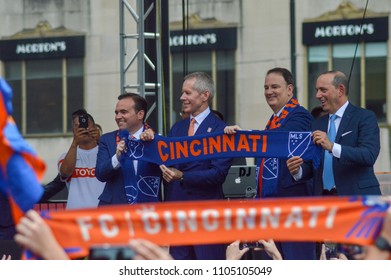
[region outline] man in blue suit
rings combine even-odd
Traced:
[[[317,90],[316,97],[320,100],[322,107],[328,114],[314,121],[312,125],[313,135],[313,139],[316,144],[321,146],[324,150],[323,157],[320,168],[315,171],[310,163],[304,162],[300,157],[293,157],[287,161],[288,168],[296,180],[304,179],[314,176],[315,191],[317,195],[380,195],[381,193],[378,181],[374,173],[374,165],[380,151],[380,137],[378,124],[374,113],[368,110],[352,105],[348,100],[348,80],[343,72],[336,71],[330,71],[319,75],[316,86]],[[324,174],[324,157],[327,152],[331,157],[331,174]],[[334,141],[330,141],[327,133],[331,124],[333,114],[336,135]],[[330,187],[326,187],[327,181],[332,175],[333,179]]]
[[[309,112],[303,107],[298,102],[294,97],[294,84],[293,77],[290,71],[284,68],[277,67],[269,70],[266,75],[264,85],[264,93],[266,101],[273,112],[271,117],[266,126],[265,130],[282,131],[309,131],[313,118]],[[297,182],[293,179],[287,167],[286,159],[270,158],[259,158],[257,164],[258,198],[285,197],[312,196],[314,193],[312,180],[301,181]],[[309,260],[316,259],[316,242],[275,242],[284,260]],[[225,132],[229,134],[241,129],[238,125],[225,127]],[[269,258],[264,254],[263,258]]]
[[[100,137],[95,174],[98,180],[106,183],[103,191],[99,198],[99,205],[130,204],[145,202],[155,202],[160,201],[160,184],[161,172],[159,166],[148,162],[135,160],[131,162],[132,166],[127,166],[126,172],[133,172],[130,176],[130,182],[125,182],[123,172],[124,167],[121,164],[121,154],[126,151],[125,142],[119,132],[121,130],[127,131],[132,138],[139,139],[140,134],[149,126],[145,122],[147,107],[146,99],[138,94],[132,93],[126,93],[119,96],[115,112],[115,120],[120,130],[114,131],[104,134]],[[153,184],[147,186],[145,184],[150,182],[143,179],[147,176],[150,178],[154,177]]]
[[[168,167],[161,165],[164,182],[164,195],[165,201],[183,201],[224,199],[222,185],[225,179],[231,164],[231,159],[216,159],[210,160],[198,161],[180,164]],[[190,116],[174,124],[168,135],[170,137],[178,137],[207,134],[223,130],[226,124],[216,116],[210,109],[209,104],[213,97],[214,93],[214,86],[213,81],[210,76],[202,72],[196,72],[190,74],[185,77],[183,82],[181,100],[184,112],[190,114]],[[225,259],[225,252],[226,246],[223,244],[215,244],[213,245],[181,246],[170,246],[170,252],[174,259],[189,259],[207,260],[205,259],[220,260]],[[152,140],[153,138],[151,131],[145,131],[141,137],[144,140]],[[194,130],[189,132],[192,121],[194,124]]]

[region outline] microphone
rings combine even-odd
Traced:
[[[130,134],[129,135],[129,131],[125,129],[126,130],[119,130],[119,134],[118,134],[120,139],[122,140],[123,139],[128,139]]]

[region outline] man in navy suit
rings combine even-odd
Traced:
[[[225,179],[231,164],[231,159],[216,159],[212,160],[197,161],[175,165],[168,167],[161,165],[161,169],[163,173],[164,185],[164,193],[165,201],[183,201],[224,199],[222,185]],[[211,110],[209,106],[214,94],[214,86],[213,81],[210,76],[202,72],[196,72],[190,74],[185,77],[183,82],[181,100],[184,112],[190,114],[190,116],[174,124],[167,136],[172,137],[189,136],[189,129],[191,121],[194,119],[194,134],[199,135],[211,133],[223,130],[226,124],[216,116]],[[182,246],[170,246],[170,252],[174,259],[195,259],[202,260],[211,259],[218,260],[225,259],[225,252],[226,246],[223,244],[214,244],[212,245]],[[141,137],[144,140],[153,140],[153,134],[149,131],[145,131]]]
[[[309,112],[297,102],[294,96],[294,84],[293,77],[290,71],[284,68],[277,67],[269,70],[266,75],[264,85],[264,93],[266,101],[273,113],[265,129],[275,131],[309,131],[313,118]],[[312,196],[314,193],[312,180],[308,180],[296,182],[291,176],[286,164],[286,159],[270,158],[263,159],[259,158],[257,166],[258,174],[257,178],[258,186],[258,198],[285,197]],[[284,260],[309,260],[316,259],[316,242],[275,242]],[[238,125],[225,127],[225,132],[229,134],[241,129]],[[263,258],[268,258],[266,254],[263,254]]]
[[[348,100],[348,80],[343,72],[336,71],[330,71],[320,75],[317,80],[316,88],[317,90],[316,97],[320,100],[322,107],[328,114],[314,121],[312,125],[313,135],[313,141],[324,149],[323,157],[320,168],[315,171],[310,163],[304,162],[300,157],[293,157],[287,161],[288,168],[296,180],[304,179],[314,176],[315,191],[317,195],[327,194],[342,195],[380,195],[381,193],[378,181],[374,173],[374,166],[380,150],[380,137],[378,124],[374,113],[368,110],[352,105]],[[324,181],[324,157],[327,152],[332,158],[332,173],[334,180],[334,185],[329,188],[323,187],[326,185]],[[334,125],[336,129],[336,136],[334,141],[330,141],[327,134],[330,126],[331,118],[335,114]],[[326,178],[330,177],[326,174]]]
[[[125,189],[125,183],[120,159],[121,155],[126,149],[124,140],[119,134],[119,130],[127,131],[132,138],[139,139],[140,135],[147,127],[145,120],[147,109],[147,100],[138,94],[132,93],[126,93],[119,96],[115,111],[115,121],[120,129],[104,134],[100,137],[95,174],[98,180],[106,183],[103,191],[99,198],[99,205],[130,204],[145,202],[155,202],[160,201],[160,184],[161,172],[159,166],[155,164],[143,161],[133,160],[132,172],[134,172],[134,183],[127,186],[127,192]],[[145,176],[156,177],[156,183],[152,186],[145,186],[145,180],[143,180]]]

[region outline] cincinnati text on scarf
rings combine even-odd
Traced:
[[[204,154],[202,155],[214,154],[224,152],[239,152],[243,151],[248,152],[252,152],[261,151],[265,153],[267,149],[267,135],[253,135],[239,135],[239,138],[236,138],[232,135],[223,134],[215,137],[209,137],[201,139],[187,140],[174,142],[170,142],[169,145],[165,141],[161,140],[157,142],[158,152],[161,159],[164,162],[171,159],[189,158],[189,154],[194,157]]]
[[[288,158],[292,156],[300,156],[305,160],[312,160],[314,164],[318,162],[321,154],[319,147],[312,142],[311,132],[272,131],[248,130],[242,130],[230,135],[220,132],[216,132],[203,135],[197,135],[190,137],[165,137],[156,134],[153,141],[146,141],[126,139],[127,152],[122,156],[124,160],[141,160],[158,164],[165,164],[168,166],[176,164],[198,160],[239,157],[261,157]]]
[[[193,209],[156,212],[151,209],[138,213],[144,232],[150,235],[179,232],[179,233],[194,232],[200,230],[204,230],[210,232],[222,230],[229,231],[233,229],[242,230],[263,229],[272,228],[277,229],[282,227],[286,229],[294,227],[302,229],[305,225],[309,228],[322,227],[329,229],[333,228],[335,216],[338,210],[336,206],[328,209],[319,205],[307,206],[309,207],[292,206],[288,212],[283,215],[281,207],[240,208],[234,209]],[[125,226],[130,237],[134,237],[135,234],[130,211],[123,211],[122,222],[112,215],[108,213],[103,213],[95,217],[96,221],[95,226],[91,216],[84,216],[76,217],[76,221],[79,227],[81,235],[84,241],[92,240],[91,234],[94,227],[94,231],[109,239],[117,237],[122,229],[123,231]],[[321,216],[323,224],[319,224],[320,218]]]

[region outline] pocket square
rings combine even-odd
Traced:
[[[344,133],[340,136],[342,137],[351,133],[353,131],[349,131]]]

